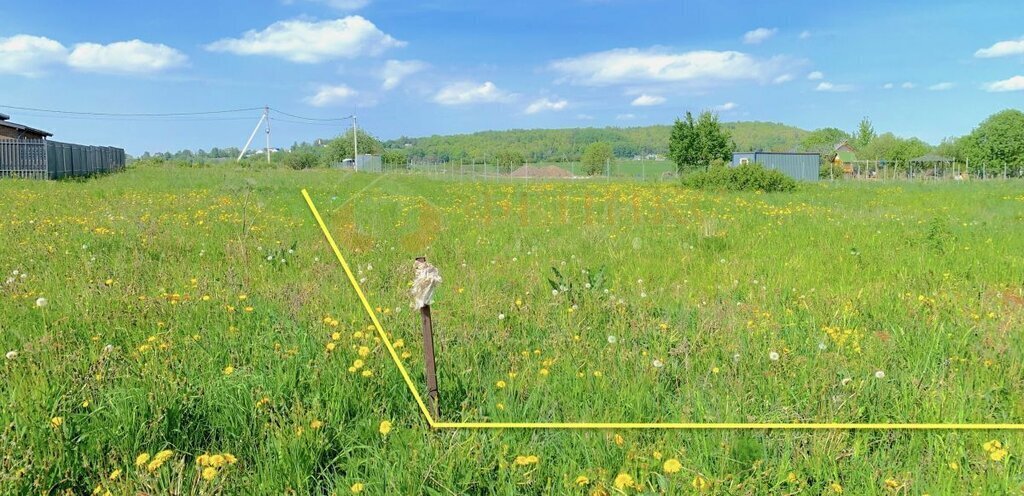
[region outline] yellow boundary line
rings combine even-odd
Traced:
[[[309,208],[365,309],[429,426],[434,429],[509,429],[564,430],[608,429],[715,430],[743,429],[748,430],[956,430],[960,431],[987,430],[1024,431],[1024,424],[997,423],[979,424],[953,423],[643,423],[585,422],[574,423],[560,422],[440,422],[433,418],[405,367],[394,348],[340,250],[306,190],[302,189],[302,194]]]

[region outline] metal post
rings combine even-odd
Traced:
[[[425,372],[427,385],[427,394],[432,412],[435,420],[440,420],[438,385],[437,384],[434,345],[432,330],[432,322],[431,309],[429,304],[425,304],[420,309],[421,313]],[[417,257],[416,261],[426,263],[426,257]]]
[[[264,115],[266,122],[266,154],[268,165],[271,161],[271,151],[270,147],[271,139],[271,128],[269,114],[269,107],[265,106],[264,111]]]
[[[353,113],[352,117],[353,131],[353,170],[358,171],[358,143],[357,139],[358,135],[357,118]]]

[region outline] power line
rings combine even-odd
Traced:
[[[71,115],[94,116],[125,117],[164,117],[187,116],[218,114],[245,112],[264,109],[261,107],[256,107],[232,109],[191,112],[157,113],[121,113],[99,112],[83,112],[25,107],[4,105],[0,105],[0,108],[39,112]]]
[[[310,121],[321,121],[332,122],[345,121],[349,118],[317,118],[300,116],[288,113],[274,108],[270,108],[270,110],[289,117]]]

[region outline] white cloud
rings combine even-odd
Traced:
[[[744,33],[743,42],[747,44],[759,44],[771,38],[778,32],[778,28],[763,28],[763,27]]]
[[[427,67],[426,63],[415,60],[402,61],[396,60],[387,60],[381,70],[381,77],[383,81],[382,85],[383,89],[388,90],[395,88],[407,77],[423,70]]]
[[[154,44],[136,40],[116,42],[104,45],[95,43],[84,43],[76,44],[67,59],[67,63],[70,67],[83,71],[103,73],[132,74],[144,74],[160,72],[168,69],[185,65],[188,59],[182,52],[163,44]]]
[[[457,105],[479,103],[489,103],[505,101],[509,100],[509,95],[502,91],[492,82],[488,81],[481,84],[473,82],[460,82],[449,84],[436,93],[434,97],[434,102],[445,105]]]
[[[721,112],[724,112],[736,109],[738,106],[738,104],[731,102],[727,102],[725,103],[714,107],[714,110]]]
[[[917,85],[911,82],[905,82],[899,86],[903,89],[914,89]]]
[[[548,66],[563,75],[562,80],[581,85],[599,86],[634,83],[671,82],[707,83],[740,80],[769,81],[784,72],[785,67],[789,61],[781,56],[763,60],[741,52],[731,51],[712,51],[706,50],[675,53],[657,47],[648,49],[627,48],[604,51],[554,61]]]
[[[807,79],[810,80],[819,80],[824,79],[824,74],[820,71],[813,71],[807,75]]]
[[[568,101],[564,99],[552,100],[545,98],[541,98],[529,104],[523,112],[527,114],[534,114],[539,112],[548,110],[555,111],[559,111],[565,109],[568,105]]]
[[[309,104],[316,107],[323,107],[341,104],[351,102],[349,101],[359,93],[344,84],[339,85],[321,85],[315,94],[303,100]]]
[[[804,40],[809,39],[812,35],[811,31],[805,30],[799,34],[799,38],[800,40]]]
[[[659,105],[665,103],[666,99],[665,97],[645,94],[642,94],[631,101],[631,106],[652,106]]]
[[[884,89],[890,89],[894,88],[894,84],[890,82],[891,83],[885,83],[883,86]]]
[[[928,87],[928,90],[935,91],[944,91],[952,89],[956,86],[955,83],[949,82],[942,82],[935,84]]]
[[[575,117],[578,119],[583,120],[593,120],[594,116],[588,114],[582,113],[581,114],[577,114]]]
[[[289,20],[276,22],[261,31],[249,30],[239,38],[225,38],[207,45],[206,50],[233,53],[239,55],[264,55],[273,56],[300,63],[316,63],[331,59],[378,55],[391,48],[401,47],[406,44],[381,31],[371,22],[357,14],[340,19],[323,21]]]
[[[636,119],[636,115],[632,113],[623,113],[625,114],[620,114],[616,115],[615,119],[620,120],[632,120]]]
[[[32,77],[42,75],[50,65],[64,63],[67,55],[67,50],[60,42],[44,37],[21,34],[0,39],[0,74],[11,74]]]
[[[1002,57],[1016,55],[1024,55],[1024,38],[1014,40],[1000,41],[987,48],[977,50],[974,55],[979,58],[989,58]]]
[[[983,87],[988,91],[993,92],[1024,91],[1024,76],[1018,75],[1005,80],[998,81],[987,84]]]
[[[777,76],[779,77],[774,78],[772,82],[776,84],[780,84],[788,82],[793,80],[794,78],[792,74],[787,73]]]
[[[824,81],[823,81],[816,86],[815,91],[826,92],[845,92],[850,91],[854,88],[852,85],[844,84],[836,84]]]

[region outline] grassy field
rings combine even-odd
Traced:
[[[635,182],[476,183],[318,171],[146,168],[83,182],[0,181],[0,283],[0,432],[0,493],[7,494],[498,494],[1024,494],[1023,434],[1010,432],[802,431],[429,431],[298,192],[308,188],[418,384],[423,384],[418,314],[408,308],[413,256],[426,255],[445,277],[434,307],[442,415],[445,421],[944,422],[1024,422],[1024,194],[1015,182],[812,184],[790,194],[717,194]]]
[[[671,179],[663,176],[667,173],[675,173],[676,169],[674,163],[666,160],[659,161],[651,160],[642,161],[621,159],[617,159],[610,163],[606,171],[601,173],[597,177],[627,178],[651,181],[668,180]],[[499,176],[507,173],[501,172],[492,164],[467,163],[455,161],[441,164],[417,164],[410,167],[412,171],[429,173],[437,175],[457,177],[464,176]],[[587,177],[586,168],[578,162],[554,162],[530,163],[530,167],[543,167],[554,166],[559,167],[578,177]]]

